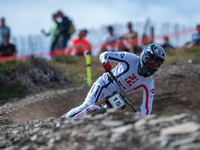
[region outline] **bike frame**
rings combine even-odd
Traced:
[[[134,112],[138,112],[137,111],[134,107],[132,103],[130,101],[125,95],[125,94],[122,89],[117,79],[110,70],[109,72],[108,72],[110,76],[109,80],[113,83],[113,79],[114,80],[118,87],[119,92],[116,91],[110,94],[93,105],[91,105],[87,108],[82,111],[74,116],[75,117],[77,117],[81,115],[86,115],[101,109],[102,108],[102,104],[106,103],[106,105],[105,109],[112,108],[114,107],[112,106],[116,104],[111,103],[113,102],[109,100],[113,98],[112,97],[116,95],[119,99],[123,99],[124,103],[122,101],[117,101],[121,103],[122,102],[122,104],[120,104],[120,106],[116,109],[120,109],[122,110],[126,107],[125,104],[125,103],[129,105],[133,110]],[[118,106],[114,106],[115,109]],[[109,105],[110,107],[107,106]],[[118,94],[120,95],[117,95]]]

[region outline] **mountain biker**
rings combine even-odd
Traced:
[[[166,59],[166,55],[164,49],[158,44],[153,43],[148,45],[147,45],[145,49],[141,53],[140,57],[132,53],[126,52],[105,52],[100,55],[100,61],[103,65],[105,72],[112,71],[113,75],[117,77],[119,83],[126,94],[136,91],[141,90],[143,91],[143,99],[142,103],[140,107],[142,116],[151,114],[154,95],[154,86],[153,75],[160,67]],[[71,110],[67,113],[60,117],[65,118],[72,117],[91,105],[94,104],[111,93],[118,89],[114,82],[112,85],[108,78],[108,74],[104,73],[103,75],[98,78],[91,88],[84,101],[81,105]],[[118,62],[118,65],[112,70],[112,66],[110,65],[109,61]]]

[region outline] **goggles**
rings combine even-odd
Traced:
[[[145,58],[144,56],[143,62],[144,60],[144,65],[147,69],[152,70],[157,70],[161,65],[162,64],[158,61],[148,56],[146,56]]]

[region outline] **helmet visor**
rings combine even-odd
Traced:
[[[148,56],[145,56],[143,60],[144,62],[144,66],[148,69],[154,71],[152,70],[157,70],[161,65],[162,64],[158,61]]]

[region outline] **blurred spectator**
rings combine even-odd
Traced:
[[[197,32],[193,34],[192,35],[192,41],[187,43],[186,42],[186,47],[189,48],[193,46],[195,46],[200,45],[200,25],[198,25],[196,26],[196,30]]]
[[[89,32],[85,29],[83,29],[82,31],[83,33],[83,35],[86,39],[86,37],[88,33]]]
[[[197,25],[196,28],[197,33],[194,33],[192,36],[192,41],[193,45],[200,45],[200,25]]]
[[[133,31],[133,26],[131,22],[129,22],[127,23],[128,33],[122,35],[118,37],[115,47],[115,51],[127,51],[132,53],[141,52],[141,48],[138,45],[138,36],[137,32]]]
[[[58,24],[57,20],[57,16],[58,15],[54,14],[52,16],[54,23],[54,24],[50,29],[48,33],[47,33],[43,30],[40,31],[46,36],[50,36],[51,40],[51,46],[50,51],[53,52],[51,51],[55,50],[55,47],[57,40],[56,32],[57,28],[57,22]],[[53,54],[51,53],[50,54],[53,56]]]
[[[168,36],[164,36],[163,39],[164,40],[162,45],[161,43],[161,46],[165,49],[175,49],[175,47],[174,47],[169,43],[169,39]]]
[[[81,56],[86,56],[84,55],[88,52],[91,52],[91,47],[90,43],[84,36],[85,34],[83,30],[79,30],[78,33],[78,37],[72,38],[70,42],[70,47],[68,48],[66,53],[68,54],[66,55],[70,55],[72,56],[76,55]]]
[[[196,31],[198,31],[196,33],[192,34],[192,41],[190,42],[188,42],[178,48],[179,50],[192,47],[193,46],[199,46],[200,44],[200,25],[199,23],[196,27]]]
[[[9,42],[10,38],[11,37],[7,34],[4,34],[3,37],[3,42],[0,46],[0,56],[4,56],[2,57],[9,56],[15,56],[16,57],[17,52],[15,46],[16,45],[10,44],[10,40]]]
[[[142,38],[142,49],[146,47],[147,45],[151,43],[151,38],[146,35],[148,34],[143,33]]]
[[[108,33],[103,37],[103,43],[100,48],[100,53],[106,51],[114,51],[115,43],[118,37],[118,35],[114,34],[114,30],[112,26],[108,26],[107,31],[108,29]]]
[[[5,18],[1,18],[0,32],[0,44],[3,43],[3,35],[5,34],[10,36],[10,28],[5,25]]]
[[[63,49],[67,47],[67,43],[70,38],[70,32],[69,34],[70,24],[70,20],[60,11],[59,11],[56,13],[60,20],[61,18],[61,20],[62,21],[58,22],[58,27],[56,33],[56,34],[58,37],[58,39],[56,43],[56,48],[59,49]]]

